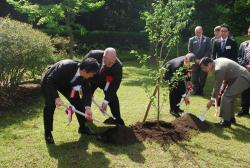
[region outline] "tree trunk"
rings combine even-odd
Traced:
[[[146,112],[144,116],[143,122],[145,122],[147,118],[149,110],[150,110],[152,103],[152,101],[154,100],[150,99],[149,104],[148,104]],[[151,97],[155,96],[158,90],[159,85],[157,85],[156,84],[155,89]]]

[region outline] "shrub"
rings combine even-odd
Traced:
[[[32,28],[32,26],[18,21],[13,20],[9,18],[0,18],[0,72],[1,70],[0,79],[0,90],[12,89],[17,87],[19,83],[25,79],[34,79],[36,75],[41,75],[42,71],[47,67],[48,63],[51,63],[53,60],[52,56],[53,52],[53,48],[49,37],[45,34],[39,31]]]

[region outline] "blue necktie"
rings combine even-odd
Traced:
[[[226,41],[224,40],[222,40],[222,43],[221,48],[222,52],[224,52]]]

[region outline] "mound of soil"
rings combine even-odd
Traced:
[[[122,126],[118,126],[116,127],[110,128],[108,129],[100,135],[100,139],[102,142],[111,144],[116,145],[126,145],[133,144],[139,142],[138,138],[137,138],[133,129],[134,128]]]
[[[204,131],[208,130],[209,126],[206,122],[200,121],[195,115],[188,113],[170,123],[168,123],[160,120],[158,125],[157,121],[150,121],[142,123],[139,122],[134,125],[127,127],[122,126],[111,128],[107,130],[100,135],[100,140],[105,143],[108,143],[118,145],[127,145],[136,143],[142,141],[146,140],[154,141],[161,144],[174,143],[184,140],[190,139],[191,134],[189,134],[189,130],[192,129],[200,131]]]

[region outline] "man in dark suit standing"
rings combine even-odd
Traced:
[[[180,117],[180,113],[184,111],[179,108],[180,104],[179,104],[182,98],[183,98],[185,103],[189,105],[189,99],[186,92],[188,87],[192,85],[190,81],[191,75],[192,63],[195,59],[195,55],[192,53],[188,53],[187,55],[178,57],[170,60],[167,63],[167,68],[164,76],[164,80],[168,81],[169,85],[169,90],[170,110],[170,114],[171,114],[176,117]],[[176,75],[181,73],[181,75],[180,76],[176,76]],[[176,74],[177,71],[181,71],[177,73]]]
[[[56,107],[62,105],[62,102],[57,91],[58,91],[67,98],[67,99],[77,110],[85,112],[88,115],[87,120],[91,120],[92,112],[90,107],[92,95],[90,85],[86,80],[87,79],[93,77],[99,69],[99,64],[94,58],[90,58],[85,60],[80,63],[69,59],[60,61],[53,65],[45,74],[42,80],[41,89],[42,87],[42,92],[45,97],[44,117],[45,139],[47,144],[54,144],[54,140],[51,131],[53,131],[53,119],[54,111]],[[78,132],[82,134],[82,133],[90,135],[94,133],[85,125],[86,119],[82,116],[76,113],[77,118],[79,123],[79,128]],[[83,96],[81,100],[80,98],[79,92],[72,95],[76,87],[81,88],[83,92]]]
[[[224,57],[230,59],[234,61],[237,61],[237,55],[238,51],[237,44],[233,39],[229,37],[230,30],[228,25],[222,23],[220,31],[221,35],[221,38],[214,41],[212,52],[213,59],[219,58],[220,57]]]
[[[115,118],[115,120],[111,117],[105,120],[104,122],[108,124],[125,125],[123,119],[121,118],[119,100],[117,94],[117,90],[119,89],[122,78],[122,65],[121,61],[117,58],[116,50],[115,49],[110,47],[111,48],[107,48],[103,51],[104,50],[92,50],[84,57],[86,58],[90,58],[88,57],[95,58],[101,64],[101,68],[100,70],[93,79],[91,83],[92,88],[93,90],[93,94],[97,87],[98,87],[102,89],[105,95],[103,102],[100,106],[100,111],[106,112],[108,104],[109,106],[112,114]]]
[[[238,60],[239,64],[245,67],[248,71],[250,74],[250,40],[249,40],[246,41],[241,43],[240,47],[239,48]],[[241,110],[237,115],[238,116],[242,116],[249,115],[250,99],[250,86],[248,89],[243,92],[242,91],[241,98],[241,105],[242,109]],[[248,38],[250,39],[250,26],[248,29]]]
[[[194,53],[196,57],[196,59],[200,59],[204,57],[210,57],[211,53],[211,40],[207,37],[203,35],[203,30],[201,26],[197,26],[195,29],[195,36],[189,39],[188,47],[188,51],[191,53]],[[194,86],[194,94],[197,95],[203,95],[203,88],[204,88],[207,76],[207,73],[202,71],[198,64],[195,64],[193,68],[194,68],[192,75],[192,82]]]

